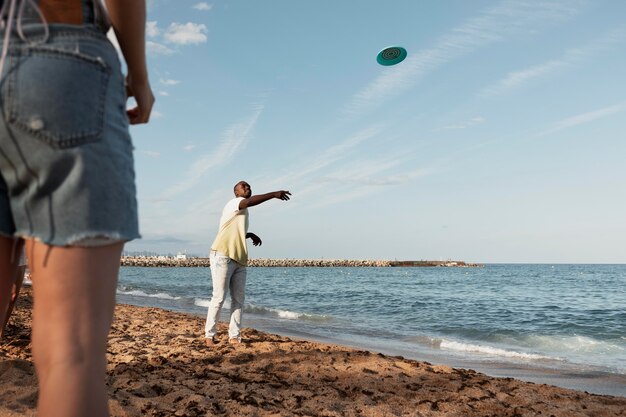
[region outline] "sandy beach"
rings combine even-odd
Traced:
[[[107,385],[109,389],[111,416],[121,416],[376,416],[626,416],[626,398],[597,395],[540,384],[519,381],[511,378],[495,378],[470,370],[458,369],[343,347],[287,338],[246,328],[243,333],[246,344],[235,346],[227,344],[224,327],[218,344],[213,348],[204,347],[202,336],[204,320],[200,317],[152,308],[118,305],[109,341]],[[37,383],[30,355],[30,313],[32,303],[30,288],[25,288],[7,330],[7,338],[0,343],[0,417],[35,415]]]

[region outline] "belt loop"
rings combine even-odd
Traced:
[[[103,33],[107,33],[111,26],[111,24],[107,12],[102,4],[101,0],[89,0],[90,4],[91,4],[92,8],[93,23],[102,30]]]
[[[82,15],[83,19],[83,25],[92,24],[95,22],[95,9],[94,11],[95,6],[93,5],[93,1],[78,0],[81,4]]]

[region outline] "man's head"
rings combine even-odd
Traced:
[[[250,185],[247,182],[243,181],[239,181],[234,187],[234,193],[236,197],[242,197],[247,198],[251,197],[252,193]]]

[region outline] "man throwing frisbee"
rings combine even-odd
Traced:
[[[235,198],[227,202],[223,210],[217,236],[211,247],[210,256],[210,266],[213,289],[211,301],[208,310],[205,328],[205,341],[207,346],[213,346],[216,342],[216,326],[219,315],[224,302],[226,292],[230,290],[231,300],[229,334],[229,343],[241,344],[241,322],[243,305],[245,296],[246,270],[248,255],[246,239],[250,238],[255,246],[261,245],[263,241],[256,235],[248,231],[248,208],[265,202],[274,198],[286,201],[290,199],[291,192],[282,190],[253,196],[250,185],[244,181],[240,181],[234,187]]]

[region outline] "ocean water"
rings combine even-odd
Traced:
[[[421,360],[476,369],[497,376],[511,376],[599,393],[626,396],[626,265],[536,265],[494,264],[478,268],[248,268],[244,325],[280,334],[343,344]],[[204,315],[210,299],[211,284],[209,268],[154,268],[122,267],[119,275],[118,302],[163,308]],[[221,319],[228,319],[228,300]]]

